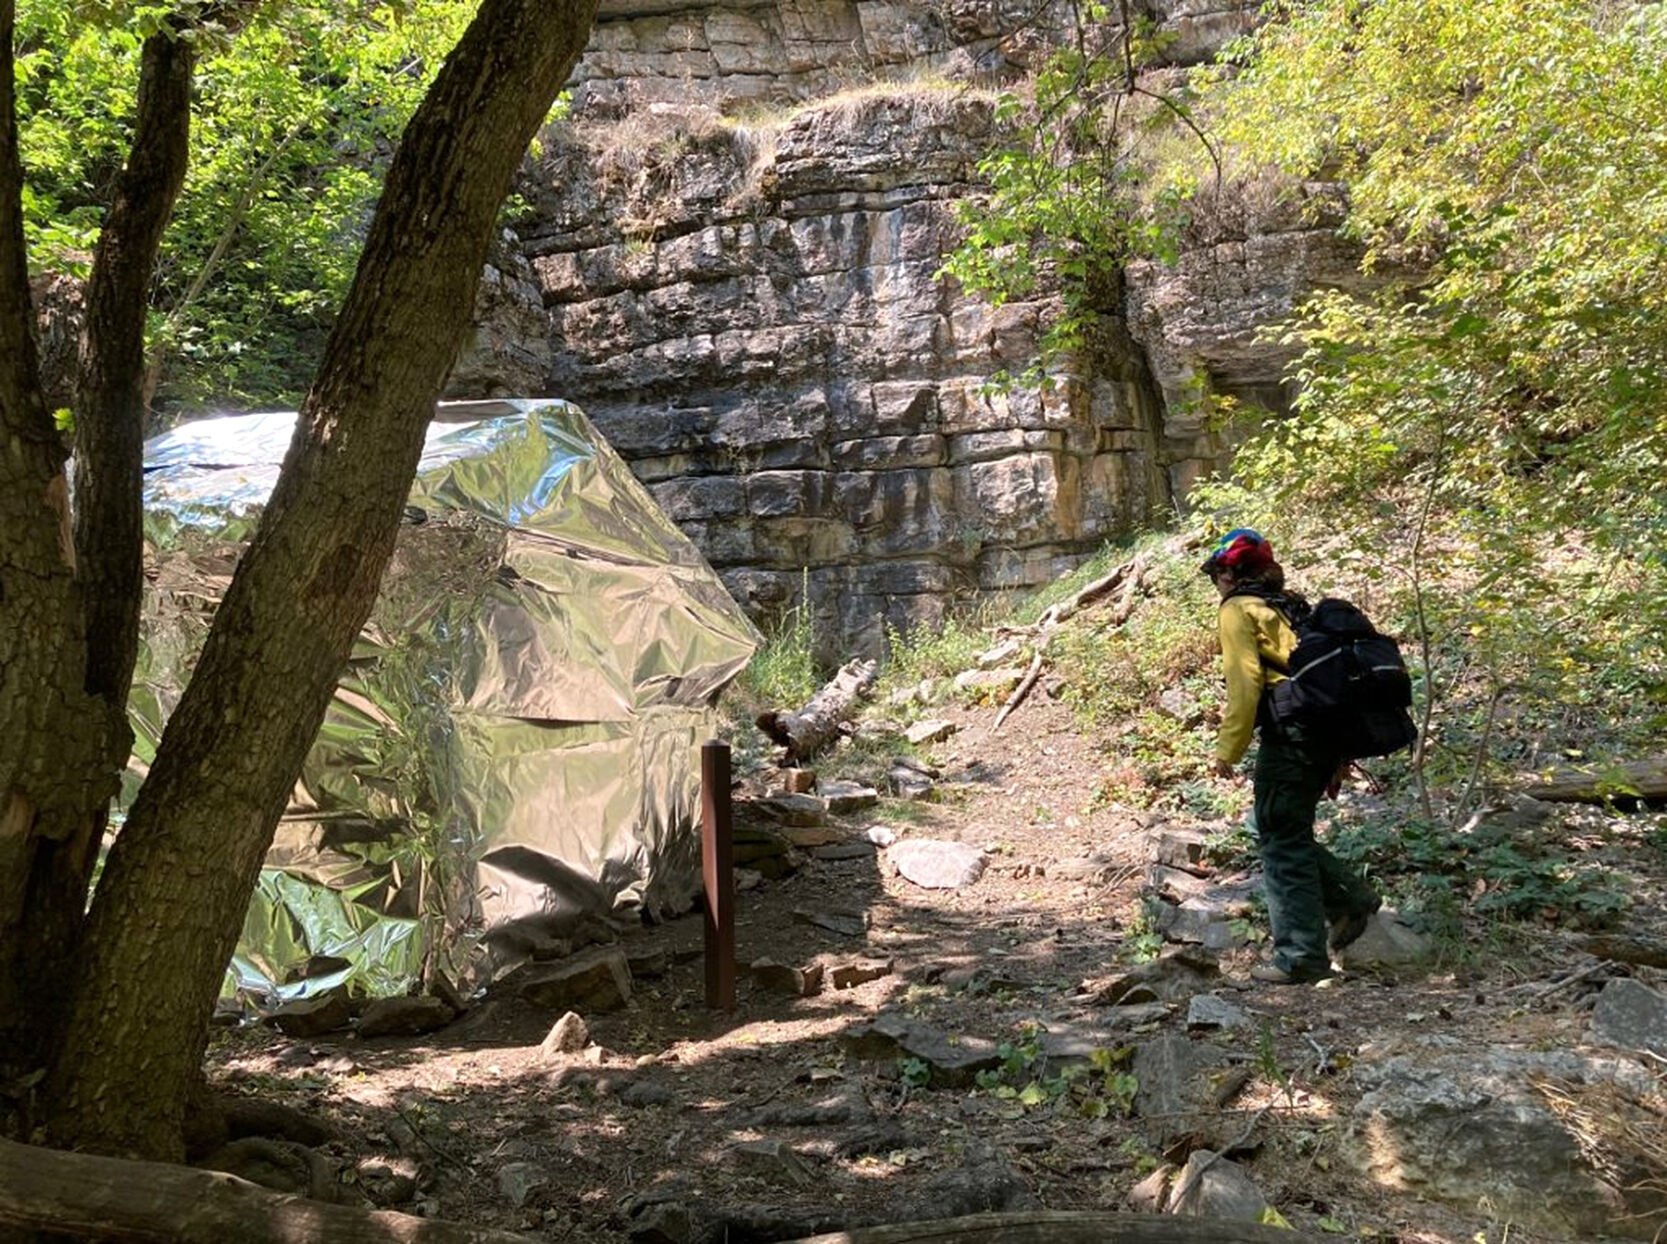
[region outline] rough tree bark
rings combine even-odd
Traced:
[[[0,1073],[28,1068],[44,997],[34,990],[29,949],[37,945],[32,904],[50,852],[80,830],[117,789],[106,715],[85,689],[85,619],[75,564],[64,463],[67,454],[42,399],[34,341],[21,206],[22,174],[18,152],[11,53],[15,20],[14,0],[0,0]]]
[[[878,663],[872,660],[855,659],[848,663],[804,705],[796,709],[770,710],[758,716],[755,724],[769,739],[785,748],[784,763],[798,765],[837,739],[842,723],[850,719],[857,701],[868,694],[878,678]]]
[[[124,712],[137,650],[142,571],[142,449],[146,411],[144,337],[150,283],[166,225],[188,168],[193,41],[172,30],[152,35],[143,46],[132,151],[119,176],[94,255],[74,404],[76,436],[74,507],[75,572],[86,617],[84,690],[98,701],[93,717],[103,728],[105,781],[116,782],[132,741]],[[107,798],[84,811],[62,835],[36,836],[19,937],[8,946],[27,998],[59,998],[78,947],[87,891],[105,825]],[[51,1044],[57,1014],[37,1003],[18,1052],[27,1061]]]
[[[389,557],[436,396],[467,332],[472,297],[514,168],[587,39],[595,0],[485,0],[402,137],[359,266],[263,519],[220,608],[189,687],[168,723],[157,757],[110,855],[93,904],[64,1036],[45,1080],[41,1120],[53,1144],[157,1158],[177,1158],[186,1090],[202,1056],[210,1011],[271,835]]]

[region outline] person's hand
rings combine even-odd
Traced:
[[[1215,776],[1234,781],[1239,775],[1236,766],[1232,763],[1218,758],[1214,763],[1213,772]]]

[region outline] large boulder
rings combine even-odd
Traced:
[[[1667,1222],[1663,1196],[1637,1186],[1660,1173],[1630,1137],[1634,1123],[1660,1131],[1662,1121],[1643,1104],[1654,1090],[1652,1076],[1635,1062],[1568,1051],[1533,1051],[1509,1047],[1474,1047],[1442,1037],[1407,1052],[1356,1065],[1356,1077],[1365,1089],[1345,1136],[1345,1151],[1361,1170],[1379,1184],[1449,1203],[1469,1213],[1485,1206],[1492,1216],[1556,1236],[1586,1239],[1604,1235],[1649,1239]]]

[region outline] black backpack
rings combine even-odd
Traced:
[[[1327,597],[1311,607],[1299,596],[1286,596],[1251,584],[1232,593],[1257,596],[1279,611],[1295,631],[1298,641],[1282,671],[1288,676],[1265,692],[1262,713],[1278,727],[1298,726],[1305,737],[1324,741],[1346,759],[1384,756],[1411,746],[1419,735],[1408,710],[1412,703],[1411,680],[1397,641],[1378,632],[1363,612],[1348,601]]]

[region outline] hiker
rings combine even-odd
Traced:
[[[1315,811],[1322,792],[1334,796],[1346,765],[1324,738],[1305,738],[1300,726],[1282,727],[1274,722],[1264,700],[1264,691],[1285,678],[1286,663],[1298,640],[1291,619],[1301,620],[1309,608],[1299,593],[1287,592],[1271,543],[1253,530],[1240,528],[1224,536],[1201,568],[1220,593],[1219,630],[1228,695],[1217,743],[1216,774],[1232,778],[1257,729],[1261,736],[1254,769],[1252,822],[1261,855],[1273,945],[1272,958],[1251,970],[1254,981],[1282,984],[1315,982],[1333,975],[1328,951],[1342,948],[1359,937],[1382,901],[1370,886],[1314,838]]]

